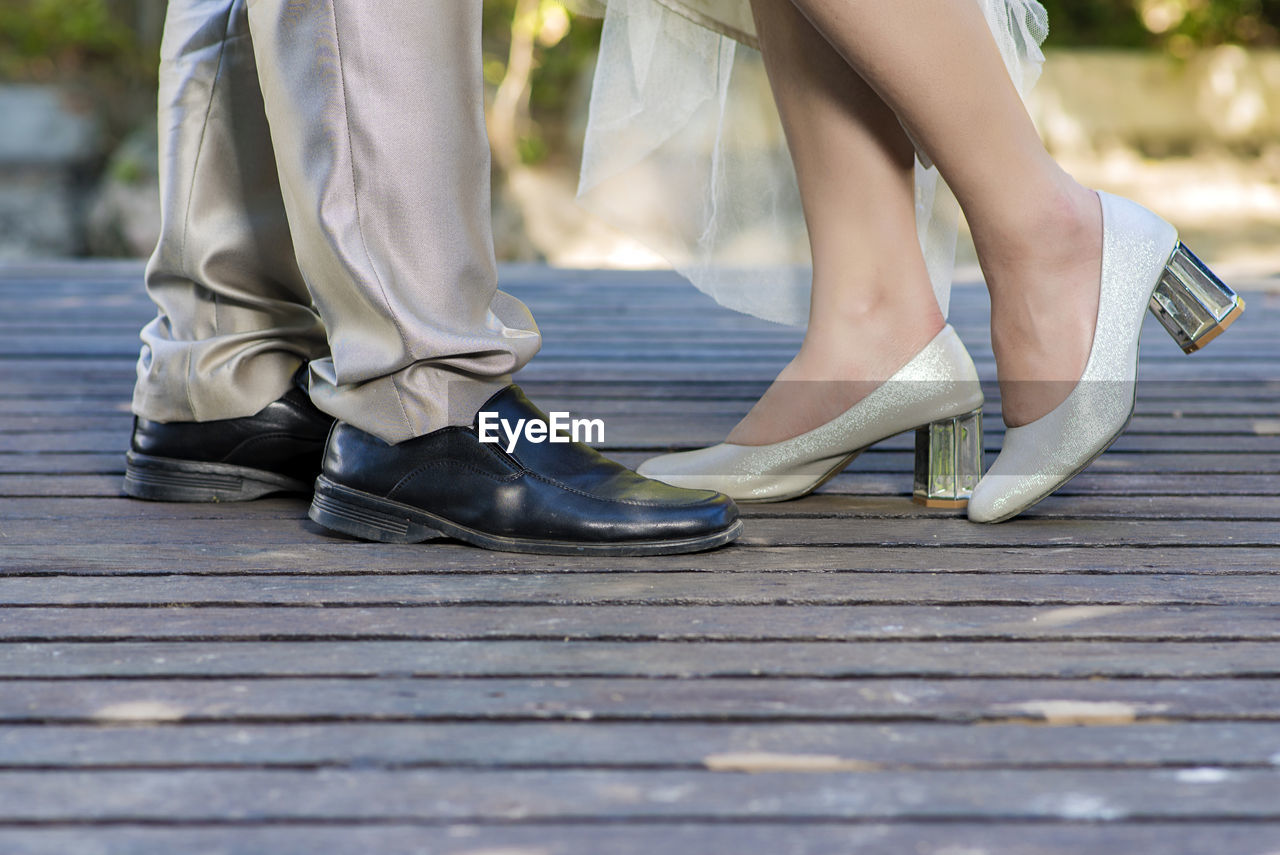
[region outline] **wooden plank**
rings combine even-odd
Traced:
[[[1139,502],[1142,498],[1197,497],[1219,497],[1235,495],[1276,495],[1280,479],[1275,475],[1245,473],[1241,472],[1205,474],[1178,472],[1140,472],[1118,468],[1108,469],[1114,461],[1104,456],[1089,469],[1079,475],[1046,502],[1029,510],[1032,516],[1048,512],[1060,498],[1080,496],[1122,496]],[[908,496],[912,488],[911,473],[906,467],[910,464],[904,457],[903,467],[892,471],[869,471],[869,455],[863,455],[843,474],[824,485],[818,495],[888,495]],[[629,465],[639,465],[646,454],[625,453],[612,456]],[[798,501],[787,508],[800,508],[806,506]],[[1205,507],[1212,513],[1212,499]],[[820,500],[805,498],[804,504]],[[1151,502],[1159,508],[1161,503]]]
[[[805,545],[892,546],[911,544],[923,548],[949,549],[963,544],[996,547],[1038,544],[1046,547],[1087,544],[1102,546],[1141,545],[1170,549],[1192,546],[1249,546],[1272,547],[1280,544],[1280,528],[1269,521],[1234,521],[1194,527],[1177,520],[1087,520],[1027,518],[996,526],[994,531],[958,518],[922,517],[893,520],[859,520],[857,525],[808,526],[800,528],[787,519],[753,519],[741,540],[742,546]]]
[[[70,852],[151,855],[198,852],[202,855],[240,855],[244,852],[269,852],[275,855],[366,855],[373,852],[385,855],[526,855],[579,855],[596,852],[611,855],[651,855],[656,851],[758,855],[953,855],[957,853],[1017,853],[1021,855],[1123,855],[1140,852],[1168,855],[1203,855],[1207,852],[1268,853],[1280,830],[1270,822],[1098,824],[1065,823],[1005,824],[990,820],[979,823],[814,824],[802,823],[668,824],[664,823],[572,825],[539,822],[529,826],[389,824],[351,826],[328,823],[292,823],[276,827],[236,824],[212,828],[156,828],[137,825],[0,830],[0,847],[11,855],[65,855]]]
[[[580,402],[553,400],[541,402],[545,409],[569,412],[575,417],[599,418],[604,421],[606,438],[619,444],[638,443],[650,431],[654,437],[649,442],[664,441],[683,421],[686,425],[685,437],[671,442],[691,446],[696,442],[688,436],[689,421],[706,422],[697,426],[698,432],[725,431],[733,427],[746,411],[750,401],[716,402],[717,406],[686,407],[669,403],[659,412],[652,405],[626,412],[609,412],[630,405],[624,400],[613,401],[611,407],[585,406]],[[93,451],[119,448],[122,434],[127,439],[131,426],[131,417],[116,407],[97,415],[86,414],[80,404],[68,402],[66,414],[37,416],[26,412],[0,417],[0,436],[5,437],[5,451],[63,450],[56,446],[41,446],[42,437],[75,434],[83,444],[74,448]],[[1279,407],[1262,413],[1226,418],[1217,413],[1211,416],[1137,416],[1125,437],[1158,439],[1163,445],[1151,446],[1153,451],[1178,447],[1176,438],[1190,436],[1201,438],[1210,451],[1227,443],[1242,443],[1238,448],[1265,450],[1280,434],[1280,428],[1273,423],[1280,414]],[[988,413],[983,430],[996,449],[1004,432],[997,413]],[[911,432],[884,439],[874,447],[906,450],[913,446]]]
[[[769,323],[746,315],[736,315],[719,307],[709,298],[690,287],[684,279],[657,271],[635,271],[621,277],[616,271],[592,270],[580,272],[579,280],[539,281],[523,275],[506,281],[502,286],[525,301],[547,310],[569,311],[576,306],[589,318],[615,313],[622,308],[630,309],[630,314],[655,314],[670,303],[678,303],[689,309],[749,327],[768,329],[796,329]],[[20,304],[26,301],[41,304],[61,302],[84,304],[130,301],[141,306],[149,306],[140,278],[132,280],[125,278],[73,277],[63,280],[43,278],[0,282],[0,300]],[[968,328],[985,322],[989,314],[986,290],[971,283],[959,282],[953,289],[950,320],[955,326]],[[1249,311],[1238,330],[1239,335],[1256,334],[1275,313],[1274,302],[1264,297],[1249,300]]]
[[[644,377],[646,368],[692,363],[721,369],[717,376],[755,377],[773,374],[798,351],[799,337],[771,338],[724,329],[705,339],[700,328],[682,329],[657,316],[648,319],[631,317],[628,324],[609,323],[613,338],[604,333],[583,335],[577,320],[559,331],[542,323],[544,339],[555,344],[533,363],[600,361],[633,376]],[[94,330],[72,338],[48,332],[52,318],[33,317],[31,326],[8,332],[0,340],[0,360],[60,359],[66,361],[100,359],[124,363],[138,358],[139,346],[138,331],[148,319],[148,315],[112,313],[106,319],[122,331],[106,335]],[[1151,382],[1184,377],[1201,381],[1214,376],[1237,382],[1243,380],[1276,381],[1274,361],[1278,352],[1274,339],[1238,340],[1216,344],[1211,356],[1188,360],[1176,347],[1144,348],[1140,377]],[[983,377],[994,376],[995,360],[975,351],[975,363]],[[647,330],[664,326],[664,336],[650,337]],[[671,306],[670,311],[684,311],[687,307]],[[535,316],[547,314],[534,305]],[[24,311],[19,307],[10,307],[8,311]]]
[[[127,422],[131,417],[129,392],[127,388],[122,391],[116,391],[106,398],[86,398],[75,396],[54,396],[0,397],[0,416],[6,419],[33,416],[44,416],[66,423],[73,423],[84,417],[114,419],[122,418]]]
[[[802,819],[807,821],[961,819],[1112,821],[1158,820],[1205,821],[1280,819],[1280,802],[1275,799],[1280,770],[989,771],[782,773],[759,775],[654,771],[504,771],[499,774],[478,770],[327,770],[321,774],[293,770],[134,772],[0,772],[0,789],[10,794],[0,805],[0,821],[120,821],[205,822],[228,818],[260,823],[278,821],[564,821],[596,818],[690,820]]]
[[[1113,454],[1137,454],[1204,457],[1234,454],[1248,455],[1255,460],[1264,455],[1280,457],[1280,435],[1260,435],[1241,432],[1233,435],[1187,434],[1126,434],[1117,441]],[[605,442],[597,444],[603,449],[653,448],[657,447],[694,448],[720,441],[736,423],[736,418],[707,420],[691,433],[687,420],[674,416],[662,420],[663,424],[616,421],[605,424]],[[112,450],[122,454],[128,446],[131,426],[127,419],[121,419],[114,428],[103,431],[0,433],[0,454],[12,455],[90,453]],[[913,449],[914,436],[902,435],[884,441],[874,448],[877,453],[894,452],[905,453]],[[988,451],[994,453],[1000,449],[998,437],[988,437]],[[1181,459],[1162,461],[1172,469],[1182,464]],[[1263,463],[1262,471],[1275,471]]]
[[[536,401],[574,401],[580,406],[634,405],[638,408],[671,407],[671,402],[719,401],[743,407],[758,398],[773,378],[772,373],[712,382],[682,378],[661,382],[642,373],[622,381],[603,381],[586,374],[537,379],[523,374],[517,380]],[[83,360],[31,359],[25,373],[0,378],[0,412],[23,412],[46,401],[72,402],[82,400],[91,404],[107,396],[126,413],[135,375],[134,367],[123,360],[104,363]],[[1225,415],[1256,412],[1274,414],[1276,393],[1280,390],[1280,382],[1233,382],[1219,378],[1213,382],[1139,383],[1138,412],[1183,413],[1207,412]],[[989,380],[982,384],[993,414],[998,408],[998,386]],[[20,360],[7,360],[12,367],[23,367]],[[39,378],[31,377],[31,367],[39,367]]]
[[[36,260],[8,260],[0,265],[0,282],[21,288],[33,279],[41,283],[74,280],[95,283],[103,281],[124,280],[139,280],[145,269],[145,262],[138,259],[40,259]]]
[[[1221,520],[1274,519],[1279,497],[1264,492],[1234,495],[1208,491],[1222,486],[1217,482],[1203,484],[1207,479],[1199,478],[1204,492],[1198,494],[1151,495],[1121,475],[1084,482],[1083,488],[1077,490],[1075,483],[1023,513],[1024,519],[1093,519],[1112,518],[1134,520],[1182,519],[1189,520]],[[875,495],[868,489],[853,489],[844,493],[844,487],[864,488],[865,479],[850,475],[834,486],[829,485],[820,492],[793,502],[742,506],[743,518],[819,518],[836,516],[854,518],[910,518],[939,515],[926,513],[918,506],[903,500],[909,495],[904,482],[897,490],[889,490],[890,479],[881,480],[890,496]],[[1146,483],[1154,483],[1157,479],[1153,476]]]
[[[584,304],[551,306],[541,297],[532,305],[548,343],[560,357],[580,357],[587,354],[633,354],[642,359],[669,358],[677,354],[747,363],[789,358],[798,349],[803,337],[801,330],[739,323],[719,315],[701,318],[681,301],[661,301],[650,311],[629,311],[602,319],[583,318]],[[3,358],[29,358],[38,355],[114,352],[123,358],[136,358],[140,343],[139,331],[155,314],[148,304],[122,305],[84,303],[71,314],[63,307],[0,299]],[[1215,341],[1213,347],[1189,358],[1164,338],[1154,322],[1146,330],[1161,340],[1143,349],[1143,364],[1184,364],[1221,369],[1235,363],[1263,362],[1280,349],[1268,326],[1252,331],[1235,326],[1230,336]],[[986,340],[986,320],[955,327],[977,362],[987,369],[995,360]],[[683,318],[668,318],[673,306],[679,306]]]
[[[1227,495],[1213,493],[1151,496],[1127,491],[1132,485],[1123,482],[1111,491],[1098,490],[1096,494],[1063,490],[1021,515],[1024,520],[1075,520],[1092,519],[1217,521],[1275,520],[1280,509],[1280,496],[1255,494]],[[897,519],[933,518],[949,515],[923,512],[920,507],[907,500],[908,492],[904,487],[885,496],[867,495],[868,489],[854,489],[847,493],[840,492],[846,485],[842,483],[800,501],[774,505],[746,505],[741,512],[747,520],[778,518],[794,519],[839,517],[853,520],[870,518]],[[849,487],[862,488],[862,480],[851,475],[847,480]],[[950,515],[959,518],[961,512]]]
[[[523,369],[517,378],[518,383],[568,384],[580,376],[599,384],[652,385],[665,392],[675,385],[694,389],[751,379],[761,384],[772,380],[788,359],[784,357],[744,364],[732,360],[644,359],[623,353],[597,354],[579,357],[562,357],[548,350]],[[91,395],[106,388],[114,392],[132,385],[131,375],[125,367],[126,353],[108,362],[118,367],[110,373],[94,370],[101,357],[59,352],[28,360],[6,359],[6,364],[17,367],[58,358],[68,366],[61,371],[47,370],[56,387],[31,380],[31,371],[13,370],[0,380],[0,396],[49,395],[54,387],[60,397],[72,394]],[[1273,360],[1254,362],[1233,362],[1215,370],[1213,366],[1178,362],[1166,364],[1143,362],[1143,383],[1178,384],[1185,387],[1180,398],[1195,397],[1195,385],[1233,384],[1213,390],[1221,397],[1275,396],[1276,370]],[[111,384],[102,388],[87,381],[83,374],[92,371]],[[993,367],[978,365],[982,377],[995,379]]]
[[[1274,641],[1280,638],[1280,610],[1272,606],[859,606],[643,606],[455,606],[315,608],[263,607],[96,607],[88,610],[41,607],[0,608],[0,641],[68,640],[305,640],[310,639],[525,640],[772,640],[1124,640]]]
[[[496,768],[704,768],[711,764],[726,765],[725,755],[766,755],[835,757],[882,769],[1156,768],[1165,767],[1270,768],[1280,750],[1280,722],[1140,723],[1069,728],[993,723],[980,727],[930,723],[789,723],[427,722],[337,723],[289,724],[74,725],[0,726],[0,768],[151,768],[255,766],[399,768],[421,766]]]
[[[87,414],[68,404],[66,413],[55,415],[40,415],[28,413],[0,414],[0,434],[15,435],[55,434],[82,431],[107,433],[120,432],[122,424],[126,436],[131,428],[131,418],[123,413],[105,411],[100,414]]]
[[[1086,471],[1048,500],[1029,511],[1031,517],[1050,515],[1096,516],[1106,514],[1099,504],[1076,505],[1076,499],[1087,497],[1118,498],[1117,510],[1122,512],[1126,503],[1145,518],[1186,517],[1179,509],[1198,505],[1201,520],[1225,515],[1217,499],[1226,498],[1230,509],[1231,497],[1273,497],[1280,492],[1280,475],[1255,475],[1235,473],[1207,478],[1200,475],[1178,473],[1164,474]],[[783,505],[743,508],[746,516],[828,514],[832,503],[843,508],[850,497],[895,497],[892,506],[907,514],[921,512],[903,501],[911,493],[911,474],[906,471],[876,473],[852,470],[828,483],[814,496]],[[65,474],[57,472],[0,475],[0,497],[36,498],[40,497],[119,498],[124,467],[121,461],[114,471],[96,475]],[[613,455],[635,466],[647,455],[631,453]],[[1240,516],[1256,518],[1255,507],[1242,498],[1248,510]],[[134,514],[125,502],[120,514]]]
[[[131,433],[131,425],[128,419],[120,418],[112,428],[105,430],[83,430],[71,432],[18,432],[0,433],[0,453],[21,455],[42,454],[51,452],[62,453],[92,453],[113,452],[122,455],[128,447]]]
[[[0,699],[0,720],[9,723],[293,722],[354,721],[668,721],[837,721],[1058,722],[1110,724],[1138,721],[1280,721],[1280,682],[1273,680],[1208,679],[866,679],[846,680],[786,678],[674,680],[646,678],[302,678],[6,680]]]
[[[254,503],[186,504],[150,503],[141,508],[133,501],[119,501],[120,479],[103,482],[103,488],[109,498],[5,498],[5,481],[0,477],[0,520],[133,520],[144,516],[150,521],[205,519],[301,519],[306,509],[297,498]],[[1280,520],[1280,496],[1263,494],[1198,496],[1102,495],[1073,495],[1064,491],[1035,507],[1026,518],[1116,518],[1130,520],[1184,519],[1191,520]],[[944,515],[908,502],[906,487],[889,496],[869,495],[865,492],[843,493],[831,488],[798,501],[758,505],[745,504],[740,508],[745,519],[782,518],[936,518]],[[31,479],[26,484],[46,483],[46,479]]]
[[[1190,526],[1179,520],[1132,520],[1023,519],[997,526],[979,526],[951,515],[927,515],[898,519],[861,519],[854,524],[837,518],[798,527],[792,519],[752,518],[738,544],[729,548],[738,552],[762,546],[836,546],[857,547],[918,546],[922,548],[949,549],[959,546],[997,547],[1039,545],[1153,546],[1163,548],[1246,546],[1272,548],[1280,545],[1280,527],[1268,520],[1219,522],[1211,526]],[[149,526],[144,504],[139,510],[137,527],[122,527],[110,521],[94,522],[78,520],[5,520],[2,525],[7,547],[88,539],[97,544],[135,545],[139,549],[176,542],[198,545],[245,542],[264,548],[309,541],[312,536],[340,540],[313,523],[304,520],[234,519],[169,520],[165,526]]]
[[[551,557],[489,552],[450,543],[405,546],[341,541],[307,535],[294,543],[273,546],[239,542],[215,544],[161,543],[148,544],[46,543],[21,546],[0,541],[0,570],[29,574],[77,575],[162,574],[222,575],[239,573],[365,575],[417,575],[425,572],[469,574],[506,573],[608,573],[616,575],[655,571],[652,558],[611,558]],[[879,547],[872,551],[836,546],[737,548],[662,559],[662,570],[708,572],[762,571],[766,572],[895,570],[900,572],[1035,573],[1051,574],[1073,572],[1140,574],[1170,572],[1220,576],[1270,571],[1279,565],[1275,548],[1213,547],[1160,550],[1143,547],[1110,546],[1106,548],[1061,544],[1048,547],[1035,545],[994,549],[958,546],[947,550],[919,549],[912,545]]]
[[[1109,452],[1093,463],[1085,475],[1099,475],[1107,473],[1176,475],[1181,474],[1220,475],[1280,475],[1280,454],[1257,455],[1226,453],[1171,453],[1163,454],[1147,453],[1139,449],[1133,453]],[[77,453],[0,453],[0,474],[56,475],[61,474],[123,474],[125,446],[123,442],[117,451],[110,453],[81,452]],[[913,455],[900,451],[878,451],[873,448],[855,460],[849,474],[890,474],[910,476],[913,470]],[[623,451],[604,444],[601,449],[620,462],[633,466],[654,455],[671,449],[658,445],[642,450],[635,448]]]
[[[275,496],[250,502],[208,503],[185,503],[151,502],[129,499],[120,494],[121,481],[118,477],[104,481],[114,489],[110,498],[46,498],[42,497],[0,498],[0,520],[51,520],[56,519],[98,521],[144,518],[161,525],[170,521],[217,519],[238,520],[252,519],[267,520],[284,519],[299,520],[305,517],[309,497]]]
[[[792,355],[802,340],[804,331],[736,317],[718,306],[694,306],[684,294],[653,295],[651,304],[640,307],[631,300],[602,305],[597,299],[568,300],[556,295],[537,295],[528,300],[545,338],[560,356],[579,356],[585,353],[633,351],[646,359],[663,358],[673,353],[734,354],[755,362]],[[40,300],[7,298],[0,291],[0,331],[7,333],[3,354],[20,358],[75,350],[78,344],[98,350],[108,346],[136,359],[140,329],[156,315],[150,302],[128,295],[53,297]],[[1279,347],[1271,333],[1277,312],[1257,316],[1253,305],[1245,317],[1251,324],[1235,324],[1230,335],[1214,342],[1213,347],[1188,357],[1177,348],[1154,319],[1147,321],[1142,363],[1222,367],[1229,363],[1261,362]],[[987,319],[965,306],[966,318],[952,324],[978,364],[985,369],[995,361],[988,339]],[[69,330],[83,333],[59,348],[57,342]],[[660,345],[646,350],[640,347],[641,341]]]
[[[594,677],[725,678],[767,677],[854,678],[1219,678],[1275,679],[1280,676],[1280,647],[1274,642],[1199,643],[1079,641],[1059,642],[812,642],[799,640],[780,643],[549,641],[271,642],[129,642],[0,644],[0,679],[142,678],[215,676],[228,678],[413,676],[418,677]]]
[[[1279,455],[1247,455],[1228,448],[1226,453],[1188,454],[1111,451],[1063,488],[1056,496],[1117,494],[1188,499],[1193,496],[1235,495],[1274,496],[1280,477]],[[7,476],[30,476],[32,490],[61,476],[91,474],[123,474],[128,431],[119,433],[119,441],[101,451],[0,452],[0,486]],[[910,452],[886,449],[873,449],[856,458],[843,473],[822,486],[819,494],[909,495],[914,462]],[[652,456],[672,450],[658,446],[646,450],[622,449],[598,445],[600,450],[622,464],[635,468]],[[805,501],[770,505],[771,513],[805,506]],[[67,440],[45,439],[41,444],[81,444],[69,434],[63,433]],[[1201,515],[1222,516],[1212,503],[1201,503]],[[1196,437],[1188,436],[1187,441],[1194,444]],[[994,452],[988,452],[988,462],[994,458]],[[1131,438],[1135,446],[1142,440]]]
[[[47,476],[78,475],[116,475],[123,476],[125,447],[113,453],[35,454],[0,454],[0,474],[11,475]]]
[[[58,474],[45,477],[33,477],[29,475],[0,475],[0,497],[59,497],[62,501],[67,497],[108,497],[115,498],[120,497],[122,472],[118,474],[96,475],[70,475]],[[0,513],[0,519],[6,518]]]
[[[574,326],[589,336],[606,339],[609,324],[628,326],[644,324],[660,317],[669,323],[654,328],[655,336],[669,335],[672,329],[688,329],[704,323],[709,331],[731,327],[758,334],[764,341],[802,338],[803,327],[768,322],[749,316],[731,312],[682,282],[668,283],[648,271],[634,279],[638,287],[630,293],[599,287],[576,289],[562,282],[545,287],[521,285],[519,297],[539,315],[540,326]],[[131,309],[146,319],[155,316],[155,308],[138,283],[50,282],[15,284],[0,281],[0,305],[9,310],[2,322],[19,328],[25,323],[47,323],[46,318],[60,310],[82,324],[91,319],[94,308]],[[949,321],[965,341],[971,340],[979,352],[988,353],[989,302],[980,290],[961,286],[955,289]],[[1239,341],[1264,341],[1278,313],[1273,294],[1260,301],[1246,297],[1249,306],[1242,322],[1234,326],[1230,337],[1214,343],[1214,348],[1194,355],[1195,360],[1208,358]],[[1180,353],[1162,334],[1151,349],[1161,353]],[[1158,325],[1153,316],[1143,318],[1149,330],[1157,331]],[[673,305],[685,310],[677,315],[668,315]],[[606,271],[591,271],[591,276],[601,276]]]
[[[445,574],[379,575],[373,572],[345,576],[253,574],[232,577],[183,574],[123,577],[81,576],[0,576],[0,606],[146,606],[172,604],[209,606],[218,604],[347,607],[362,605],[644,605],[648,606],[737,605],[1013,605],[1263,606],[1280,604],[1280,567],[1266,572],[1225,576],[1189,574],[972,574],[949,572],[741,572],[730,574],[670,571],[629,573],[529,574]]]
[[[643,366],[670,364],[679,356],[709,365],[686,366],[701,369],[717,367],[740,380],[766,371],[771,377],[797,350],[802,336],[749,326],[724,316],[724,310],[713,307],[703,315],[680,299],[637,313],[632,306],[618,305],[618,310],[584,318],[585,304],[567,305],[560,314],[544,305],[531,305],[549,349],[531,364],[577,362],[597,357],[610,364],[610,370],[629,371],[632,380],[655,379]],[[28,325],[11,330],[18,347],[5,346],[5,361],[45,363],[54,370],[73,368],[82,361],[77,355],[115,351],[114,372],[126,372],[139,353],[138,331],[155,316],[145,308],[103,304],[67,306],[61,300],[41,305],[0,301],[0,310],[8,318],[20,312]],[[1167,381],[1185,376],[1203,382],[1212,376],[1237,386],[1256,381],[1272,384],[1280,379],[1266,364],[1278,346],[1269,327],[1253,337],[1242,334],[1239,325],[1210,349],[1190,357],[1183,355],[1153,319],[1146,329],[1152,343],[1142,349],[1141,378],[1146,381]],[[83,347],[74,339],[39,334],[65,318],[77,318],[98,317],[115,332],[101,333],[97,327],[87,328]],[[993,377],[995,364],[984,329],[963,330],[959,331],[968,344],[981,377]],[[684,375],[685,383],[699,376],[696,372]],[[587,374],[597,384],[602,376]]]

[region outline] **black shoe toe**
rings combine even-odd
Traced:
[[[685,490],[641,477],[585,445],[563,437],[539,443],[523,441],[509,452],[497,444],[481,442],[477,426],[449,427],[393,446],[350,425],[339,423],[331,434],[311,511],[312,519],[329,528],[360,538],[389,542],[417,542],[445,535],[486,548],[533,553],[635,555],[680,553],[712,548],[733,540],[741,531],[737,508],[729,497],[710,491]],[[512,423],[549,420],[514,385],[490,399],[481,412],[492,412]]]

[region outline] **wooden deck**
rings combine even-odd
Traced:
[[[910,436],[883,444],[811,499],[750,509],[743,541],[716,553],[675,558],[591,560],[499,555],[451,544],[390,547],[331,538],[306,520],[302,498],[223,506],[143,504],[118,497],[138,328],[150,315],[136,264],[0,267],[0,851],[6,855],[420,853],[511,855],[698,853],[955,855],[1073,853],[1274,853],[1280,850],[1280,294],[1251,291],[1246,319],[1204,353],[1187,359],[1151,323],[1139,411],[1130,432],[1082,477],[1020,521],[987,528],[910,504]],[[607,419],[606,448],[633,465],[655,450],[718,441],[794,349],[798,334],[720,310],[671,275],[507,269],[505,283],[536,310],[548,343],[521,381],[542,406]],[[959,287],[952,318],[990,378],[982,288]],[[987,416],[989,450],[1001,443],[998,404]]]

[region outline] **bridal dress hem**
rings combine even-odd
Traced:
[[[807,323],[810,281],[809,250],[794,171],[758,50],[749,0],[575,0],[575,9],[604,16],[603,36],[592,91],[578,196],[587,209],[648,244],[700,289],[726,307],[780,323],[800,325]],[[940,307],[948,311],[960,209],[952,193],[925,157],[916,161],[916,206],[919,237]],[[982,7],[1014,83],[1024,98],[1034,85],[1044,59],[1039,47],[1048,33],[1047,14],[1037,0],[971,0]]]

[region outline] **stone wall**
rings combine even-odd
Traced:
[[[11,258],[73,256],[85,251],[84,212],[92,180],[91,167],[100,157],[100,133],[91,105],[76,102],[54,86],[0,86],[0,259]]]

